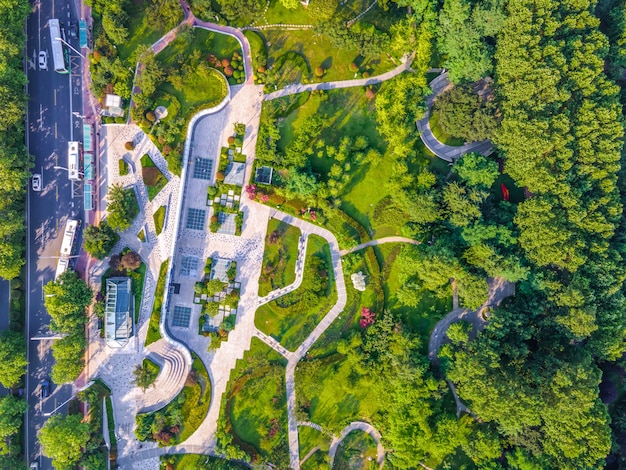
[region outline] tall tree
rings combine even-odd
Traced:
[[[26,367],[28,363],[26,359],[26,342],[22,333],[7,331],[2,331],[0,334],[0,382],[5,388],[10,388],[17,384],[26,371]]]
[[[79,462],[84,452],[84,449],[90,437],[89,423],[83,421],[82,415],[76,414],[65,416],[55,414],[48,419],[39,432],[38,437],[41,444],[43,454],[52,459],[55,468],[72,468]]]

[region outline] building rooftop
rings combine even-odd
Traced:
[[[128,277],[107,278],[106,285],[105,324],[105,336],[108,345],[113,348],[120,348],[124,346],[128,343],[128,339],[133,335],[133,313],[134,301],[132,291],[132,280]]]

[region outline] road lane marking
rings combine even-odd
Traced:
[[[56,107],[57,103],[57,91],[58,90],[54,89],[54,104]]]
[[[58,201],[58,186],[55,186],[56,194],[56,201]],[[58,228],[58,219],[57,221],[57,230]]]
[[[57,124],[56,121],[54,127],[55,131],[54,136],[55,134],[55,139],[58,138],[57,133]]]

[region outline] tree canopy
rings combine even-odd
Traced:
[[[85,447],[90,439],[90,430],[89,423],[83,421],[82,415],[78,414],[74,414],[66,416],[55,414],[48,419],[39,432],[38,437],[41,444],[43,454],[52,459],[55,468],[70,468],[76,465],[80,460],[84,452]]]

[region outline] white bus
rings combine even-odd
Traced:
[[[66,223],[65,231],[64,231],[60,253],[60,257],[58,261],[57,269],[55,279],[56,279],[68,269],[69,265],[69,258],[72,254],[74,244],[79,224],[79,220],[68,219]]]
[[[66,60],[65,49],[60,39],[62,39],[60,25],[58,19],[50,19],[48,23],[50,32],[52,53],[55,71],[62,74],[67,74],[68,70],[66,64]]]
[[[68,178],[75,181],[80,179],[79,154],[79,148],[80,143],[76,141],[69,141],[68,144]]]

